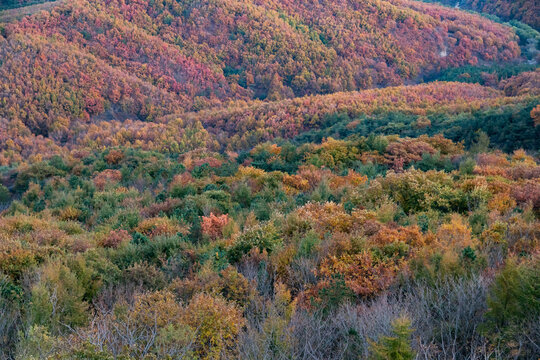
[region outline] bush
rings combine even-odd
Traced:
[[[131,235],[125,230],[111,230],[108,235],[107,235],[100,240],[99,243],[102,247],[111,248],[117,248],[124,244],[128,243],[131,239]]]
[[[228,250],[228,257],[232,264],[233,263],[238,262],[244,254],[246,254],[253,248],[258,248],[262,253],[263,249],[269,253],[281,244],[280,234],[277,228],[271,223],[266,223],[268,224],[254,227],[246,231],[239,236],[234,243]]]
[[[236,354],[236,341],[241,329],[245,323],[240,311],[232,304],[221,298],[203,294],[197,294],[186,307],[182,321],[198,331],[195,343],[195,353],[202,359],[234,358]]]

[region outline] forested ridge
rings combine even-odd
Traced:
[[[540,355],[540,72],[540,39],[530,2],[467,1],[459,6],[481,12],[485,16],[436,4],[407,0],[77,0],[56,2],[28,16],[0,16],[0,360],[112,359],[392,359],[534,359]],[[5,1],[0,8],[31,8],[33,1]]]
[[[530,25],[536,29],[540,29],[540,5],[537,1],[523,0],[441,0],[437,0],[436,2],[459,8],[468,9],[483,13],[495,15],[505,20],[518,20]]]
[[[91,119],[116,106],[128,116],[148,121],[178,108],[196,110],[229,100],[258,98],[272,100],[312,94],[330,93],[401,84],[406,81],[446,67],[516,59],[520,53],[516,35],[510,29],[479,17],[440,7],[414,2],[369,1],[360,3],[327,2],[323,4],[299,2],[239,2],[233,1],[201,2],[154,1],[150,2],[75,0],[57,6],[50,12],[43,12],[4,26],[0,49],[3,59],[0,76],[3,88],[0,116],[20,119],[33,133],[47,135],[49,131],[68,127],[73,119]]]
[[[55,1],[53,0],[4,0],[0,5],[0,10],[18,8],[24,7],[36,4],[45,3],[43,2]]]

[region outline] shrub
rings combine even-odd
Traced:
[[[210,239],[215,240],[223,235],[223,230],[229,221],[229,218],[227,214],[217,216],[212,213],[208,216],[202,216],[201,227],[202,234],[208,236]]]
[[[388,288],[394,279],[395,274],[397,270],[397,266],[392,263],[376,259],[371,253],[366,251],[352,255],[344,253],[341,257],[332,256],[325,258],[321,263],[319,274],[323,279],[323,284],[327,281],[331,280],[334,276],[342,276],[348,288],[352,290],[356,295],[361,296],[368,297]]]
[[[265,225],[259,225],[249,229],[243,233],[239,235],[233,244],[228,250],[228,257],[232,263],[238,262],[244,254],[246,254],[253,248],[257,248],[262,252],[263,250],[271,253],[275,248],[281,244],[280,234],[277,228],[272,223],[268,223]]]
[[[140,263],[136,263],[124,270],[123,275],[123,280],[128,284],[132,284],[148,290],[158,290],[163,288],[166,284],[166,280],[164,274],[159,269],[152,265],[142,262]]]
[[[240,312],[234,305],[219,297],[213,297],[203,293],[195,295],[195,296],[186,307],[183,316],[182,321],[197,330],[197,336],[195,342],[195,353],[202,359],[210,359],[231,358],[236,356],[236,340],[245,322]]]
[[[171,293],[166,291],[158,291],[134,294],[132,302],[125,298],[117,298],[112,310],[104,308],[98,308],[95,317],[88,327],[79,330],[77,335],[83,343],[82,348],[78,347],[73,351],[82,351],[85,355],[89,351],[84,343],[101,348],[105,348],[113,354],[113,358],[125,359],[176,358],[193,358],[192,346],[196,330],[181,320],[184,310]],[[87,359],[81,354],[81,359]]]
[[[130,234],[125,230],[121,229],[119,230],[111,230],[108,235],[103,238],[99,241],[99,245],[103,247],[116,249],[122,245],[128,243],[132,238]]]
[[[187,233],[187,229],[176,222],[166,217],[158,217],[146,219],[140,222],[138,226],[135,230],[140,233],[151,238],[162,235],[169,236],[175,235],[179,233]]]

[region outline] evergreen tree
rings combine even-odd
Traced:
[[[413,331],[411,328],[411,321],[405,317],[396,318],[392,323],[392,330],[393,336],[385,336],[380,338],[378,342],[370,342],[370,347],[371,359],[376,360],[406,360],[413,359],[415,356],[410,344],[410,336]]]

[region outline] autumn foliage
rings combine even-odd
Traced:
[[[521,23],[502,24],[460,9],[410,0],[315,1],[265,0],[77,0],[53,2],[44,11],[0,24],[0,359],[329,359],[446,358],[467,359],[537,358],[540,236],[540,73],[535,66],[537,32]],[[531,20],[529,5],[500,0],[464,2],[474,8],[500,12],[503,17]],[[29,5],[27,0],[16,0],[8,5]]]

